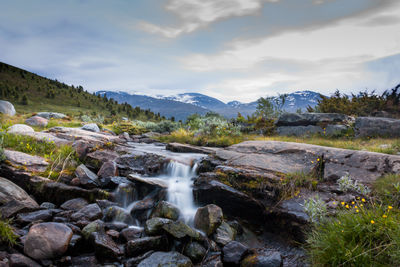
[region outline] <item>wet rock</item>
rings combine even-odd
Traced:
[[[86,220],[91,221],[102,218],[103,215],[101,210],[99,206],[96,204],[91,204],[84,207],[75,213],[71,215],[71,219],[75,221],[82,220]]]
[[[139,263],[138,267],[165,267],[169,266],[180,267],[192,267],[193,265],[189,258],[177,252],[155,252],[147,258],[142,261]]]
[[[79,249],[81,242],[82,244],[83,239],[81,235],[74,234],[71,239],[69,245],[69,250],[73,250],[72,251]]]
[[[131,173],[147,174],[147,175],[159,173],[163,168],[163,166],[167,163],[167,159],[161,156],[150,153],[147,153],[136,151],[134,153],[123,155],[116,159],[116,163],[118,164],[119,170],[120,175],[125,176],[129,175]]]
[[[174,205],[168,202],[164,201],[160,201],[154,210],[151,216],[152,217],[158,217],[170,219],[175,221],[179,218],[180,214],[180,210]]]
[[[283,263],[281,254],[277,251],[268,250],[264,250],[251,255],[250,255],[243,259],[240,266],[243,267],[281,267]]]
[[[203,261],[202,260],[206,254],[206,250],[203,246],[196,242],[191,242],[185,247],[184,251],[184,255],[188,256],[192,261],[192,262],[197,263],[201,261]]]
[[[48,122],[48,120],[39,116],[34,116],[25,120],[25,123],[31,126],[36,126],[43,127],[47,126]]]
[[[137,257],[130,258],[126,261],[124,266],[127,267],[135,267],[142,261],[150,256],[155,251],[149,251],[145,253],[144,254]]]
[[[92,241],[95,248],[95,253],[97,258],[107,260],[114,259],[118,259],[118,255],[119,256],[123,253],[117,245],[112,239],[112,238],[102,232],[94,232],[89,236]]]
[[[125,177],[117,176],[113,176],[115,177],[109,177],[109,181],[107,185],[107,188],[115,189],[116,188],[121,184],[125,184],[129,185],[133,183],[130,181]]]
[[[177,239],[181,239],[187,237],[192,238],[196,240],[201,240],[202,238],[201,234],[183,222],[181,221],[170,221],[162,226],[162,229],[166,232],[173,236],[173,237]]]
[[[85,199],[81,198],[74,198],[76,199],[72,199],[65,202],[60,206],[63,209],[68,210],[77,211],[88,205],[88,203]]]
[[[40,223],[32,226],[29,231],[24,244],[24,253],[34,259],[39,260],[46,259],[50,259],[61,256],[67,251],[69,243],[72,237],[73,233],[71,229],[64,224],[58,223],[48,222],[50,223]]]
[[[101,185],[97,175],[95,174],[91,171],[83,164],[82,164],[78,166],[75,171],[75,174],[79,180],[81,185],[86,188],[95,188]]]
[[[110,207],[109,207],[104,210],[104,220],[107,222],[113,221],[122,222],[128,224],[129,224],[133,223],[133,219],[130,214],[129,212],[122,208],[117,206],[112,206]]]
[[[18,223],[22,224],[23,225],[28,224],[32,222],[41,221],[45,222],[51,220],[53,216],[53,211],[51,210],[39,210],[37,211],[36,211],[28,213],[22,213],[18,214],[16,219]]]
[[[113,161],[104,162],[97,174],[98,176],[99,177],[104,179],[105,178],[114,177],[118,175],[118,171],[116,163]]]
[[[52,119],[50,118],[59,119],[63,119],[67,117],[65,114],[53,112],[40,112],[35,115],[46,119]]]
[[[133,256],[137,256],[147,251],[152,250],[166,250],[168,247],[168,243],[166,238],[162,236],[155,236],[153,237],[146,237],[133,240],[127,242],[126,248],[126,252],[127,256],[131,257]]]
[[[238,266],[243,257],[248,253],[248,248],[239,242],[235,241],[233,241],[229,243],[223,248],[223,261],[226,265],[227,264],[235,266]]]
[[[48,202],[43,202],[40,206],[40,208],[47,209],[55,209],[56,207],[56,205],[52,203]]]
[[[215,153],[216,148],[211,148],[195,146],[186,144],[176,143],[169,143],[168,145],[167,143],[166,149],[174,152],[183,153],[194,153],[207,154],[211,154]]]
[[[233,229],[228,223],[224,222],[221,223],[221,224],[216,230],[213,236],[214,241],[223,246],[224,246],[235,239],[236,235],[236,230]]]
[[[109,207],[113,206],[117,206],[118,204],[118,203],[111,201],[103,199],[100,199],[96,200],[96,202],[102,210],[103,210]]]
[[[214,255],[212,255],[208,257],[207,258],[203,263],[202,261],[202,267],[223,267],[223,262],[222,264],[221,256],[218,254]]]
[[[139,192],[144,190],[147,192],[142,194],[144,194],[149,193],[155,190],[160,190],[169,188],[168,187],[168,185],[165,180],[157,178],[153,178],[139,177],[136,175],[131,174],[128,177],[131,181],[135,183],[135,185],[139,188]]]
[[[28,155],[28,154],[16,151],[8,150],[4,150],[4,154],[6,158],[11,164],[11,165],[16,166],[31,172],[44,172],[47,168],[49,164],[50,163],[46,162],[44,158],[37,156]]]
[[[119,238],[120,234],[118,231],[114,230],[108,230],[107,229],[106,234],[112,238],[112,239],[117,240]]]
[[[116,152],[111,150],[104,149],[100,150],[97,150],[86,155],[86,164],[91,168],[97,170],[99,170],[104,163],[111,161],[115,161],[119,156],[120,155]]]
[[[400,120],[396,119],[376,117],[357,117],[354,126],[357,137],[377,137],[375,136],[384,137],[400,137]]]
[[[0,177],[0,212],[3,217],[7,218],[11,217],[20,212],[32,211],[39,208],[39,205],[21,188],[7,179]]]
[[[73,267],[92,267],[99,266],[99,264],[95,256],[91,256],[83,255],[82,256],[72,257],[71,262]]]
[[[9,258],[9,266],[12,267],[40,267],[41,265],[29,258],[21,254],[13,253],[15,254],[11,254]]]
[[[154,217],[156,218],[152,218],[146,221],[144,230],[147,235],[157,235],[162,233],[163,225],[171,222],[171,220],[163,218],[158,218]]]
[[[81,127],[82,130],[84,130],[98,133],[99,131],[100,133],[100,130],[96,123],[91,123],[87,124]]]
[[[7,129],[7,132],[13,134],[17,134],[31,132],[35,132],[33,128],[27,125],[23,124],[15,124],[11,126]]]
[[[0,100],[0,113],[6,114],[12,116],[14,116],[16,113],[14,106],[9,102],[4,100]]]
[[[120,236],[126,241],[129,241],[137,239],[141,237],[143,232],[143,229],[138,227],[129,227],[124,229],[120,232]]]
[[[104,230],[104,222],[100,220],[96,220],[86,225],[82,230],[82,234],[83,236],[86,240],[89,239],[90,235],[95,232],[105,231]]]
[[[118,222],[108,222],[104,224],[105,228],[106,229],[110,229],[115,230],[119,232],[123,231],[126,228],[128,228],[128,225],[126,223]]]
[[[222,209],[216,205],[212,204],[210,204],[206,206],[201,208],[198,208],[194,219],[194,226],[202,231],[207,235],[211,235],[222,222],[223,218],[223,216]]]

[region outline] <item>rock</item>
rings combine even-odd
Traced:
[[[98,133],[99,131],[100,133],[100,130],[97,124],[95,123],[90,123],[88,124],[87,124],[81,127],[82,130],[84,130]]]
[[[189,258],[177,252],[155,252],[147,258],[142,261],[138,264],[138,267],[173,267],[171,266],[178,267],[192,267],[193,265]]]
[[[94,169],[99,170],[104,163],[111,161],[115,161],[119,156],[117,152],[110,150],[97,150],[95,151],[90,153],[86,155],[86,163],[90,168]]]
[[[213,255],[206,258],[202,263],[202,267],[223,267],[223,264],[221,260],[221,257],[218,253],[217,255]]]
[[[78,211],[71,215],[71,219],[75,221],[82,220],[86,220],[91,221],[102,218],[103,215],[101,210],[99,206],[96,204],[91,204],[84,207]]]
[[[82,234],[85,239],[88,240],[91,234],[95,232],[105,231],[104,230],[104,222],[100,220],[96,220],[86,225],[82,230]]]
[[[125,230],[123,229],[128,228],[128,225],[124,223],[120,222],[109,222],[105,223],[105,229],[111,229],[115,230],[119,232]]]
[[[240,262],[244,256],[248,253],[248,248],[239,242],[235,241],[233,241],[224,246],[223,251],[223,262],[226,264],[237,266],[241,263]]]
[[[53,143],[58,146],[65,145],[69,145],[73,142],[65,139],[59,138],[49,133],[45,132],[35,132],[27,131],[25,132],[15,132],[18,134],[22,135],[29,136],[40,142],[55,142]]]
[[[7,128],[7,132],[13,134],[18,134],[30,132],[35,132],[33,128],[27,125],[23,124],[15,124]]]
[[[146,237],[128,241],[126,247],[126,254],[130,257],[138,256],[139,255],[145,252],[152,250],[167,250],[168,248],[168,243],[166,238],[161,236],[155,236],[153,237]]]
[[[0,100],[0,113],[7,114],[7,115],[14,116],[16,113],[14,106],[9,102],[8,101]]]
[[[250,255],[243,259],[240,266],[243,267],[281,267],[283,263],[281,254],[277,251],[268,250],[264,250],[264,251],[256,253],[252,255]]]
[[[157,178],[153,178],[139,177],[135,175],[132,174],[127,177],[139,187],[142,186],[148,187],[150,188],[149,191],[153,191],[155,189],[167,189],[168,187],[167,181],[166,183],[165,180]]]
[[[69,245],[69,250],[76,250],[80,248],[81,243],[83,243],[82,240],[83,242],[83,237],[80,235],[74,234],[71,239]]]
[[[119,238],[120,234],[118,231],[114,230],[108,230],[107,229],[106,234],[112,238],[112,239],[117,240]]]
[[[56,207],[56,205],[52,203],[48,202],[43,202],[42,204],[41,202],[40,208],[47,209],[55,209]]]
[[[51,210],[40,210],[36,211],[27,213],[22,213],[18,214],[16,219],[19,223],[24,225],[32,222],[41,221],[46,222],[51,220],[53,216],[53,211]]]
[[[224,222],[222,222],[222,223],[216,230],[213,237],[214,241],[223,246],[224,246],[235,239],[236,235],[236,230],[233,229],[228,223]]]
[[[396,119],[376,117],[357,117],[355,123],[354,127],[355,129],[356,137],[400,137],[400,120]]]
[[[117,245],[112,239],[112,238],[102,232],[94,232],[89,236],[92,241],[95,248],[95,254],[98,259],[110,260],[111,259],[118,259],[118,256],[122,254],[123,253]]]
[[[15,254],[11,254],[9,258],[9,266],[12,267],[38,267],[42,266],[40,265],[31,259],[21,254],[13,253]]]
[[[184,250],[184,255],[188,256],[192,261],[192,262],[196,263],[201,262],[204,257],[206,254],[206,250],[203,246],[196,242],[192,242],[186,246]]]
[[[158,218],[154,217],[156,218],[152,218],[146,221],[144,230],[147,235],[158,235],[162,233],[163,225],[171,222],[171,220],[163,218]]]
[[[72,146],[75,150],[79,158],[79,159],[83,160],[85,159],[88,152],[89,152],[90,146],[87,141],[79,140],[73,143]]]
[[[182,239],[186,237],[192,238],[196,240],[201,240],[202,238],[201,234],[192,228],[181,221],[170,221],[170,222],[163,224],[162,227],[163,230],[171,235],[175,238],[178,239]]]
[[[81,185],[86,188],[95,188],[101,185],[97,175],[95,174],[91,171],[83,164],[82,164],[78,166],[75,171],[75,175],[79,178],[80,182]]]
[[[176,143],[170,143],[166,145],[166,149],[174,152],[183,153],[191,153],[210,154],[214,154],[217,149],[218,148],[212,148],[195,146],[186,144]]]
[[[95,256],[90,256],[84,255],[82,256],[72,257],[71,262],[73,267],[92,267],[99,266],[99,264]]]
[[[179,218],[180,214],[180,212],[179,208],[172,204],[168,202],[164,201],[160,201],[154,210],[151,216],[152,217],[158,217],[170,219],[175,221]]]
[[[306,113],[302,114],[294,113],[283,113],[278,119],[276,123],[277,126],[303,126],[323,124],[335,124],[340,123],[345,124],[352,119],[346,115],[337,113]]]
[[[198,229],[202,231],[207,235],[211,235],[222,222],[223,218],[223,214],[221,208],[216,205],[212,204],[210,204],[206,206],[201,208],[198,208],[194,219],[194,226]]]
[[[126,178],[124,177],[119,176],[116,176],[112,177],[108,177],[108,181],[109,180],[106,187],[112,189],[114,189],[118,187],[119,185],[124,184],[129,186],[133,186],[133,183]],[[134,190],[134,187],[131,189]],[[118,197],[117,195],[116,197]]]
[[[39,205],[21,188],[7,179],[0,177],[0,212],[2,217],[9,218],[20,212],[25,212],[34,210],[39,208]]]
[[[48,122],[48,120],[39,116],[34,116],[25,120],[25,123],[31,126],[34,126],[43,127],[47,126]]]
[[[104,179],[104,178],[108,178],[118,176],[118,171],[116,163],[112,161],[104,162],[97,174],[97,176]]]
[[[65,114],[53,112],[40,112],[35,115],[43,118],[48,119],[54,118],[55,119],[62,119],[68,117]]]
[[[323,134],[323,130],[322,127],[318,126],[310,125],[306,125],[308,126],[281,126],[276,128],[276,131],[278,135],[283,136],[310,136],[316,134]]]
[[[85,199],[81,198],[74,198],[76,199],[71,199],[63,203],[60,207],[63,209],[68,210],[77,211],[88,205],[88,203]]]
[[[107,222],[113,221],[122,222],[127,224],[131,224],[133,223],[133,219],[128,211],[120,207],[116,206],[113,206],[109,207],[104,210],[104,220]]]
[[[73,233],[71,229],[64,224],[58,223],[48,222],[50,223],[40,223],[32,226],[29,231],[24,244],[24,253],[36,260],[52,259],[58,257],[62,255],[67,251],[69,243],[72,237]]]
[[[20,167],[28,171],[33,172],[44,172],[47,168],[49,164],[50,163],[46,162],[44,158],[37,156],[28,155],[28,154],[16,151],[9,150],[5,149],[4,154],[7,160],[14,166]]]
[[[120,232],[120,236],[126,241],[134,240],[140,238],[143,232],[143,229],[139,227],[129,227],[124,229]]]
[[[344,134],[348,131],[349,127],[345,125],[327,125],[325,129],[325,134],[328,136],[340,136]]]
[[[120,156],[116,161],[119,167],[119,172],[121,176],[126,176],[131,173],[148,174],[146,175],[154,174],[158,174],[163,168],[163,166],[169,161],[164,157],[159,155],[137,151],[132,152],[132,153]]]

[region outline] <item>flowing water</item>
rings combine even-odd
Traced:
[[[192,188],[193,184],[193,179],[196,175],[198,163],[206,155],[191,153],[176,153],[166,150],[164,146],[160,146],[149,144],[141,144],[133,143],[134,150],[161,155],[169,159],[169,162],[162,174],[148,178],[156,178],[164,180],[168,184],[167,195],[167,201],[178,207],[181,213],[181,219],[188,223],[192,223],[197,208],[194,203]],[[136,190],[133,186],[123,183],[118,186],[118,187],[115,193],[116,199],[128,214],[140,203],[141,199],[136,199],[137,194]],[[134,218],[134,225],[139,225],[138,220]],[[153,197],[150,195],[144,199]]]

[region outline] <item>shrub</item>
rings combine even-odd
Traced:
[[[1,243],[5,243],[11,246],[16,244],[16,241],[17,237],[14,233],[10,225],[10,221],[0,219],[0,241]]]
[[[308,234],[307,243],[307,248],[310,258],[312,266],[400,266],[400,216],[398,210],[394,211],[390,206],[378,206],[372,205],[368,210],[358,206],[357,212],[353,210],[344,210],[339,212],[336,217],[323,220],[320,224],[316,224],[313,230]]]
[[[358,183],[357,181],[353,181],[349,176],[349,174],[347,174],[338,179],[338,181],[339,189],[344,192],[350,191],[354,191],[360,194],[365,195],[369,193],[370,193],[370,189],[367,187],[363,185]]]
[[[288,199],[297,196],[299,193],[301,188],[306,188],[310,190],[312,190],[316,188],[317,184],[318,184],[317,179],[314,175],[305,173],[303,172],[295,172],[293,173],[289,173],[284,175],[280,180],[279,188],[280,192],[280,194],[279,198],[282,199]]]
[[[327,206],[325,202],[319,198],[319,196],[318,195],[313,198],[310,198],[305,201],[304,206],[305,212],[309,215],[311,222],[316,223],[322,222],[325,217],[327,213]]]
[[[400,175],[398,174],[388,174],[382,177],[381,177],[374,182],[373,187],[373,191],[378,198],[385,203],[392,203],[396,205],[398,207],[400,207]]]
[[[114,122],[112,126],[112,130],[117,134],[122,134],[120,133],[126,132],[131,135],[139,135],[146,132],[148,131],[146,129],[142,127],[129,122],[118,122],[120,123]]]

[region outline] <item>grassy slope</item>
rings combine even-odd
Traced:
[[[122,105],[115,103],[115,101],[106,101],[102,98],[96,96],[76,87],[69,86],[63,83],[45,78],[30,72],[0,62],[0,99],[10,101],[15,107],[18,113],[30,113],[44,111],[60,112],[73,116],[84,114],[92,116],[101,115],[105,117],[111,117],[112,109],[119,117],[124,116],[128,116],[127,108]],[[158,120],[159,118],[154,114],[150,112],[138,109],[134,109],[129,106],[131,118],[146,120]],[[22,99],[25,94],[28,99],[28,105],[22,105]],[[53,92],[54,98],[45,97]]]

